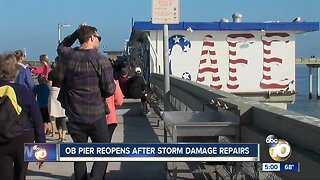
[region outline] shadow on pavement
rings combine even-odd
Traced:
[[[120,166],[120,170],[111,170],[107,175],[107,179],[167,179],[164,170],[165,162],[121,162]],[[123,123],[124,133],[123,131],[124,136],[123,143],[160,143],[158,136],[155,132],[150,123],[149,119],[145,116],[123,116]]]
[[[57,175],[50,173],[46,172],[42,172],[29,170],[27,172],[28,178],[26,179],[36,179],[34,178],[39,179],[45,179],[43,178],[48,179],[50,176],[50,180],[52,177],[52,179],[56,179],[65,180],[73,179],[73,174],[72,177],[66,176]]]

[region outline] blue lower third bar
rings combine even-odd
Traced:
[[[299,172],[300,170],[300,168],[299,163],[280,163],[280,171],[282,172],[286,171],[295,172]]]
[[[66,144],[60,144],[59,155],[59,161],[228,161],[259,161],[259,144],[218,144],[194,143],[186,144],[188,143],[166,144],[118,144],[114,143],[108,144],[76,144],[74,143],[70,144],[64,143]]]
[[[166,144],[161,143],[157,144],[118,144],[114,143],[108,144],[95,144],[91,143],[81,144],[70,143],[60,144],[38,144],[25,144],[24,149],[24,160],[27,161],[224,161],[228,162],[233,161],[259,161],[259,144],[223,144],[189,143]],[[292,166],[285,167],[292,168]]]

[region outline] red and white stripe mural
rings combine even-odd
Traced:
[[[291,36],[287,33],[266,33],[266,35],[262,36],[263,48],[263,77],[260,83],[261,88],[266,89],[276,89],[281,88],[279,89],[287,88],[291,80],[290,80],[286,77],[279,81],[281,82],[276,82],[272,77],[272,73],[271,64],[275,64],[279,65],[283,63],[283,59],[279,57],[274,56],[272,53],[272,44],[275,43],[289,43],[290,37]]]
[[[222,87],[221,80],[220,82],[219,69],[218,67],[216,53],[214,49],[214,45],[215,43],[212,35],[206,35],[204,39],[201,54],[199,65],[197,78],[196,82],[207,85],[214,88],[219,89],[223,88]],[[206,78],[211,78],[211,80],[206,80]]]
[[[295,34],[291,32],[273,32],[253,31],[247,32],[221,31],[217,32],[211,31],[195,31],[192,33],[177,31],[172,33],[169,40],[170,73],[175,76],[194,81],[211,87],[229,92],[254,92],[277,91],[295,91],[294,78],[295,80]],[[163,69],[162,63],[158,63],[160,69]],[[156,42],[153,42],[155,47]]]
[[[249,41],[253,41],[251,43],[253,42],[254,35],[252,34],[231,34],[227,36],[227,42],[229,46],[229,76],[227,84],[228,89],[235,89],[239,88],[239,84],[237,76],[237,65],[240,64],[248,64],[248,60],[243,57],[241,57],[237,56],[237,44]]]

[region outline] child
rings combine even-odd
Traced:
[[[45,127],[44,129],[45,131],[46,132],[48,128],[48,123],[50,123],[50,119],[48,109],[48,100],[50,92],[50,89],[47,83],[46,77],[42,75],[38,75],[38,80],[39,84],[34,87],[34,93],[36,97],[38,104],[39,105],[42,117]],[[53,136],[53,134],[50,135]],[[53,133],[52,131],[51,133]]]

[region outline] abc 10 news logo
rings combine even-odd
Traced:
[[[41,161],[45,160],[48,156],[48,153],[46,149],[41,147],[38,145],[34,145],[32,149],[33,149],[35,158],[40,161]]]
[[[283,139],[279,139],[274,135],[268,135],[265,141],[268,144],[269,148],[269,154],[271,158],[275,161],[282,162],[288,160],[291,155],[291,147],[289,143],[285,140]]]

